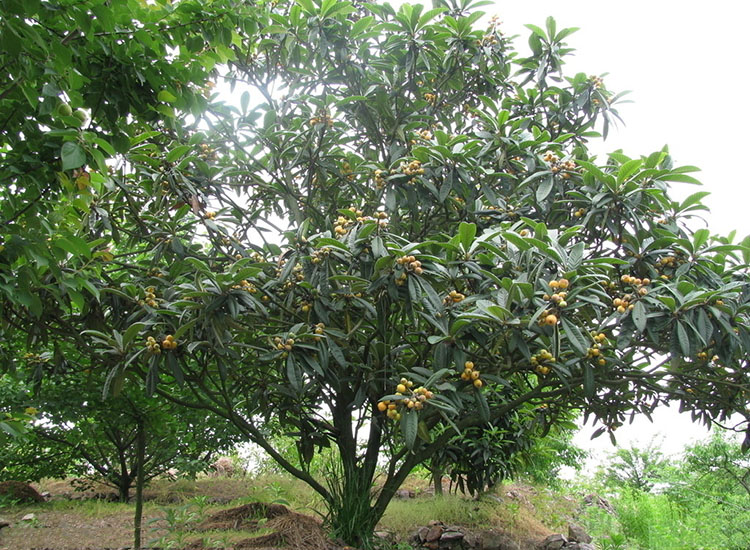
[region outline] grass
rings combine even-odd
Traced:
[[[280,503],[293,510],[313,516],[322,516],[323,508],[321,499],[303,483],[282,475],[270,474],[254,478],[201,478],[197,480],[156,480],[147,488],[144,512],[144,544],[166,548],[182,548],[198,540],[202,541],[204,547],[228,547],[235,541],[267,533],[261,524],[255,531],[244,530],[195,532],[192,528],[213,512],[252,502]],[[406,542],[418,528],[433,520],[474,530],[491,529],[502,530],[521,543],[541,539],[566,521],[565,502],[559,495],[524,485],[503,486],[497,490],[494,498],[484,498],[479,501],[452,494],[437,498],[428,494],[426,481],[415,476],[405,484],[418,498],[393,499],[377,528],[394,533],[398,542]],[[17,524],[4,530],[0,549],[11,548],[21,550],[36,547],[49,547],[49,541],[55,541],[56,547],[119,547],[132,545],[132,505],[93,499],[61,500],[56,499],[42,504],[6,507],[0,510],[2,516],[16,523],[24,514],[33,513],[37,516],[36,525],[23,527]],[[59,496],[71,493],[70,485],[56,481],[41,484],[40,489]],[[532,548],[530,544],[522,544],[522,548]],[[92,492],[102,492],[98,487]]]
[[[696,498],[686,503],[677,500],[668,494],[653,494],[625,491],[611,501],[616,513],[612,515],[596,507],[591,507],[584,512],[582,519],[595,539],[600,541],[602,548],[608,550],[647,550],[652,549],[675,550],[747,550],[750,546],[750,509],[746,498],[738,504],[728,502],[723,505],[709,498]]]

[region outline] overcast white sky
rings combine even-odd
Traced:
[[[532,23],[542,27],[548,14],[556,19],[558,27],[580,27],[579,31],[568,37],[568,43],[577,50],[567,66],[571,73],[610,74],[604,79],[609,90],[631,90],[630,103],[618,108],[627,125],[614,132],[599,151],[621,150],[633,158],[657,150],[667,143],[677,164],[696,165],[703,170],[696,175],[712,195],[705,200],[712,210],[706,221],[712,232],[725,234],[735,228],[740,238],[750,233],[750,217],[747,213],[750,175],[743,165],[748,158],[750,109],[745,106],[749,45],[746,26],[750,18],[750,2],[721,0],[710,2],[663,0],[616,2],[585,0],[532,0],[525,2],[499,2],[483,8],[489,15],[498,14],[507,35],[520,35],[516,47],[526,51],[528,33],[523,24]],[[657,412],[654,425],[643,419],[616,431],[619,444],[645,446],[655,435],[666,453],[677,453],[685,443],[706,437],[706,428],[690,422],[689,415],[679,415],[674,409],[666,408]],[[591,430],[584,429],[575,440],[578,444],[592,450],[595,460],[614,450],[606,436],[589,443]],[[677,184],[676,195],[687,195],[697,190],[693,185]]]

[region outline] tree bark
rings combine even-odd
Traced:
[[[143,503],[143,488],[145,479],[144,472],[145,450],[145,429],[143,419],[139,418],[137,424],[136,457],[137,463],[136,490],[136,497],[134,517],[134,550],[141,550],[141,536]]]
[[[432,480],[434,488],[434,492],[435,496],[443,496],[443,488],[442,483],[443,473],[442,469],[438,467],[434,467],[431,472],[432,476]]]

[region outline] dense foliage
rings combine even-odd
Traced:
[[[77,374],[89,364],[103,374],[106,396],[137,385],[182,405],[211,411],[227,420],[325,498],[333,532],[351,544],[365,541],[398,487],[413,468],[431,457],[457,433],[485,428],[530,409],[536,434],[543,435],[575,409],[595,417],[610,435],[630,414],[648,414],[668,400],[676,400],[703,422],[721,421],[736,413],[747,419],[748,281],[749,248],[685,225],[691,215],[703,211],[701,191],[678,203],[667,194],[670,182],[693,183],[692,167],[674,167],[667,150],[632,159],[618,152],[599,160],[588,153],[587,144],[616,117],[616,97],[597,76],[561,74],[571,29],[530,27],[529,56],[518,55],[494,19],[482,29],[470,0],[440,0],[434,8],[330,0],[271,3],[184,0],[178,3],[26,2],[3,1],[0,113],[0,225],[0,287],[4,358],[10,366],[25,352],[49,359],[24,364],[32,379]],[[316,450],[330,445],[337,449],[339,477],[322,483],[307,471]],[[286,460],[271,444],[280,431],[297,437],[301,461]],[[214,79],[231,87],[231,102],[210,91]],[[370,493],[381,458],[387,459],[383,486]],[[90,363],[67,358],[72,349],[90,354]]]
[[[601,478],[605,484],[592,487],[600,494],[614,495],[611,501],[612,514],[593,505],[585,514],[585,520],[603,549],[664,548],[739,550],[746,548],[750,539],[750,494],[747,489],[749,461],[735,435],[717,429],[709,439],[687,446],[681,457],[675,457],[667,463],[659,450],[652,445],[642,448],[619,449],[611,460],[624,464],[623,456],[627,456],[641,464],[659,465],[648,470],[646,491],[637,487],[634,476],[607,476]],[[636,469],[619,467],[619,472]]]

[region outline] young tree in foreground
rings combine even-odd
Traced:
[[[723,422],[737,412],[747,428],[748,247],[684,225],[704,209],[701,191],[678,203],[667,195],[670,182],[693,183],[692,167],[674,167],[666,150],[635,159],[618,152],[597,160],[586,148],[600,122],[606,134],[617,99],[597,77],[561,75],[570,29],[530,27],[530,55],[519,57],[495,21],[480,30],[470,0],[438,1],[436,9],[360,2],[299,0],[293,3],[205,3],[206,8],[231,7],[200,34],[139,14],[155,33],[146,37],[134,23],[118,31],[134,49],[117,59],[134,81],[120,81],[117,94],[140,92],[141,104],[116,103],[103,110],[69,80],[66,88],[43,85],[43,74],[9,98],[28,102],[46,118],[31,137],[45,143],[63,140],[60,159],[42,159],[39,187],[64,182],[57,202],[23,193],[28,155],[6,156],[13,233],[1,258],[5,292],[4,331],[26,331],[29,342],[62,337],[82,346],[92,341],[78,329],[96,329],[109,385],[122,385],[136,372],[149,389],[188,407],[210,410],[228,420],[326,500],[333,534],[351,544],[365,544],[395,491],[414,467],[430,458],[457,433],[490,427],[522,410],[533,409],[539,436],[577,409],[601,423],[600,433],[611,433],[632,414],[647,414],[674,399],[702,422]],[[35,99],[48,93],[52,103],[67,95],[91,109],[86,128],[59,129],[69,119],[49,117]],[[204,102],[196,92],[217,62],[239,103]],[[321,481],[306,468],[317,448],[335,446],[341,475]],[[288,461],[272,447],[277,428],[297,436],[300,462]],[[154,4],[153,12],[168,19],[202,3],[181,1],[175,8]],[[26,226],[40,236],[27,250],[17,244]],[[282,244],[266,235],[278,224],[287,227]],[[201,60],[188,71],[179,64],[193,52]],[[377,490],[372,490],[384,454],[388,460]],[[174,389],[186,384],[190,397]],[[150,52],[162,55],[152,67]]]

